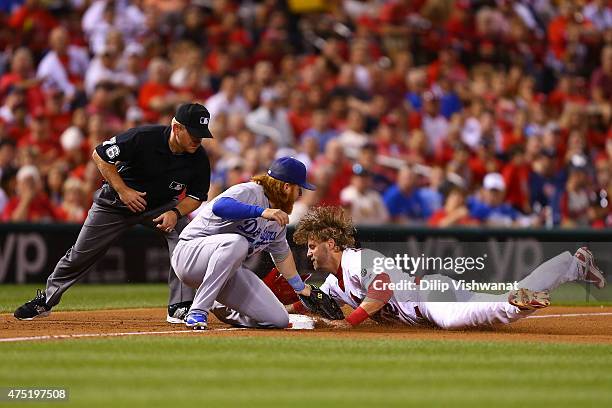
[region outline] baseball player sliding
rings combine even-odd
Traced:
[[[383,322],[413,325],[433,325],[445,329],[459,329],[490,325],[498,323],[507,324],[527,316],[535,310],[549,305],[549,292],[565,282],[582,281],[590,282],[602,289],[606,283],[602,273],[595,264],[592,253],[587,248],[580,248],[573,256],[568,252],[562,253],[542,264],[517,285],[521,289],[502,295],[491,295],[464,291],[455,293],[457,299],[464,300],[455,302],[443,302],[421,301],[419,292],[408,293],[391,290],[389,283],[395,280],[399,271],[375,273],[361,261],[383,255],[371,250],[350,248],[354,243],[352,222],[340,207],[318,207],[310,210],[299,223],[294,234],[294,241],[299,245],[308,244],[307,256],[312,260],[315,270],[330,273],[319,290],[328,295],[340,305],[347,304],[355,310],[343,320],[325,320],[329,325],[339,328],[354,327],[369,318]],[[304,312],[302,304],[298,302],[288,307],[289,311]],[[432,274],[429,279],[436,277],[449,280],[450,278]]]
[[[180,280],[187,285],[197,289],[193,303],[185,320],[186,326],[195,329],[207,329],[208,312],[213,311],[220,320],[232,324],[247,327],[286,328],[289,324],[289,317],[285,308],[257,275],[242,265],[248,258],[262,251],[269,252],[277,268],[297,294],[309,297],[311,292],[310,286],[305,284],[297,273],[295,263],[286,238],[286,231],[290,213],[303,188],[314,190],[314,186],[306,182],[306,168],[302,163],[292,157],[282,157],[273,163],[266,174],[254,177],[252,181],[233,186],[207,204],[182,232],[171,259],[171,264]]]

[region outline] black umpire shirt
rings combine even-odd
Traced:
[[[187,153],[176,154],[171,151],[168,143],[171,131],[171,126],[146,125],[127,130],[104,142],[96,147],[97,154],[105,161],[111,164],[117,164],[119,174],[127,186],[141,192],[146,192],[147,209],[152,209],[166,204],[172,201],[186,189],[186,195],[199,201],[206,201],[210,183],[210,165],[208,157],[201,145],[193,154]]]

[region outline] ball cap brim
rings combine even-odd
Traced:
[[[297,185],[308,190],[316,190],[315,186],[307,181],[307,171],[305,165],[300,161],[292,157],[282,157],[275,160],[271,165],[267,173],[270,176],[278,180],[288,183]]]
[[[212,134],[211,133],[208,128],[197,128],[184,125],[188,132],[192,137],[201,138],[199,139],[208,138],[213,138]]]
[[[302,183],[304,184],[300,184],[300,186],[308,190],[314,191],[316,190],[316,186],[313,185],[313,184],[306,182]]]
[[[176,111],[175,115],[175,119],[184,126],[192,137],[199,138],[211,138],[213,137],[209,129],[209,127],[211,116],[208,110],[203,105],[196,103],[187,103],[179,106]]]

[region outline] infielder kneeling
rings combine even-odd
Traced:
[[[171,259],[171,264],[180,280],[187,285],[197,289],[193,303],[185,321],[187,326],[194,329],[203,329],[207,327],[208,313],[212,310],[219,319],[227,323],[247,327],[286,328],[289,324],[289,316],[284,307],[259,277],[242,265],[248,258],[262,251],[269,252],[277,268],[296,292],[306,296],[310,296],[310,286],[306,285],[297,273],[295,263],[286,238],[286,228],[293,205],[300,195],[302,188],[314,190],[314,186],[306,182],[306,167],[295,158],[283,157],[273,163],[266,174],[254,177],[252,181],[233,186],[207,204],[187,227],[182,232]]]
[[[549,305],[549,292],[565,282],[578,281],[588,281],[603,289],[605,283],[604,276],[594,263],[592,252],[582,247],[573,255],[566,251],[543,263],[518,284],[519,290],[502,295],[493,295],[464,291],[455,291],[456,302],[439,302],[422,300],[428,294],[421,291],[406,292],[389,290],[389,283],[397,281],[399,274],[407,275],[401,271],[390,271],[386,273],[374,273],[370,264],[361,260],[384,256],[370,249],[353,249],[353,223],[340,207],[318,207],[310,210],[299,222],[293,237],[298,245],[308,244],[308,257],[312,260],[315,270],[330,273],[320,289],[341,305],[349,305],[355,310],[343,320],[328,321],[333,327],[353,327],[370,318],[378,321],[411,325],[433,325],[445,329],[459,329],[497,324],[507,324],[527,316],[535,310]],[[305,311],[300,303],[295,303],[288,309],[298,312]],[[424,278],[450,281],[450,278],[440,275],[431,275]]]

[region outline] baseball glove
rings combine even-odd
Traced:
[[[301,303],[310,311],[330,320],[340,320],[344,319],[344,315],[339,305],[329,296],[323,292],[316,286],[311,285],[311,291],[310,296],[299,295]]]

